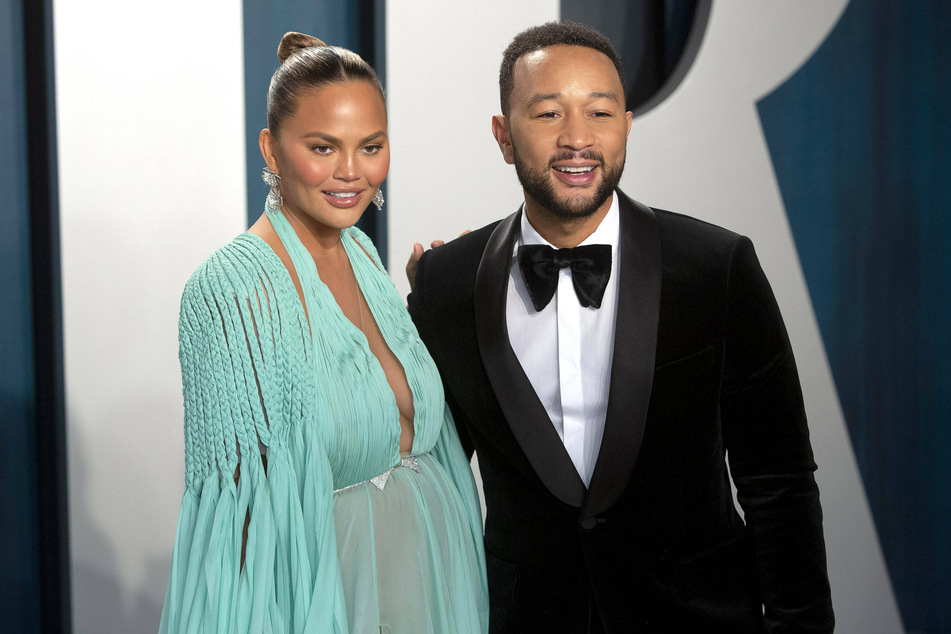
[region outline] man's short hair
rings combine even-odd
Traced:
[[[500,94],[502,113],[507,116],[509,111],[510,99],[514,84],[514,66],[521,56],[556,45],[580,46],[590,48],[606,55],[613,63],[618,73],[621,85],[624,85],[623,71],[619,55],[607,37],[591,27],[571,21],[549,22],[542,25],[529,28],[515,36],[504,52],[499,75]]]

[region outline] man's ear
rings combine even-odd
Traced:
[[[280,171],[274,150],[275,140],[269,129],[265,128],[259,133],[259,147],[268,168],[280,175]]]
[[[511,134],[508,125],[507,118],[503,115],[496,115],[492,117],[492,132],[499,146],[505,161],[509,164],[514,164],[514,149],[511,140]]]

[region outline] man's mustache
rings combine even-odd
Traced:
[[[586,160],[597,161],[600,165],[604,166],[604,159],[602,154],[593,150],[583,150],[579,152],[571,151],[564,151],[553,157],[549,161],[549,168],[556,162],[563,161],[567,161],[580,158]]]

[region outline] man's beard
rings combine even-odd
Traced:
[[[579,153],[573,152],[564,152],[549,161],[548,170],[554,162],[570,160],[576,158],[598,161],[602,172],[602,180],[591,197],[579,195],[560,198],[556,196],[554,189],[547,172],[539,172],[528,166],[522,160],[513,145],[514,163],[517,176],[526,194],[555,217],[566,220],[586,218],[594,214],[611,195],[618,184],[625,165],[626,155],[617,163],[611,166],[605,166],[603,155],[590,150],[585,150]]]

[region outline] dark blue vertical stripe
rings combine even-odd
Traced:
[[[373,66],[384,88],[386,84],[385,51],[385,0],[357,0],[357,22],[358,42],[354,50]],[[387,224],[387,206],[380,210],[371,205],[362,216],[357,225],[368,234],[374,242],[384,265],[388,265]],[[385,197],[387,191],[385,181],[380,188]]]
[[[386,0],[373,0],[373,36],[375,45],[373,59],[373,65],[385,89],[387,85],[386,60],[386,15],[385,10]],[[380,211],[375,213],[376,225],[372,238],[377,247],[381,260],[389,270],[388,249],[388,223],[387,206]],[[388,192],[385,182],[382,187],[384,195]]]
[[[764,130],[863,479],[905,625],[910,631],[951,632],[951,360],[951,150],[951,81],[951,4],[940,2],[891,3],[886,0],[853,0],[823,46],[791,79],[758,104]]]
[[[0,213],[3,229],[0,233],[0,351],[0,506],[3,510],[0,523],[0,612],[9,631],[40,632],[39,578],[35,468],[33,353],[28,166],[26,128],[26,98],[22,7],[19,1],[4,0],[0,5],[0,158]]]
[[[38,519],[41,626],[43,632],[70,632],[71,626],[69,568],[64,376],[63,357],[56,125],[52,0],[23,0],[28,166],[29,174],[31,269],[35,403],[35,429],[36,483]]]
[[[58,229],[52,51],[52,13],[50,0],[4,1],[0,3],[0,156],[0,194],[3,229],[0,233],[0,379],[0,541],[0,610],[4,632],[69,631],[68,563],[62,363]]]
[[[248,209],[249,224],[255,221],[262,213],[267,190],[261,179],[261,171],[264,165],[258,145],[259,132],[266,126],[266,97],[271,76],[278,66],[276,51],[280,39],[285,32],[298,31],[315,36],[330,44],[354,50],[381,71],[384,51],[382,20],[383,0],[360,0],[354,3],[343,0],[291,0],[281,3],[272,3],[265,0],[243,0],[247,179]],[[360,224],[375,242],[385,263],[386,259],[385,218],[372,207],[367,210]],[[386,74],[380,72],[381,82]]]

